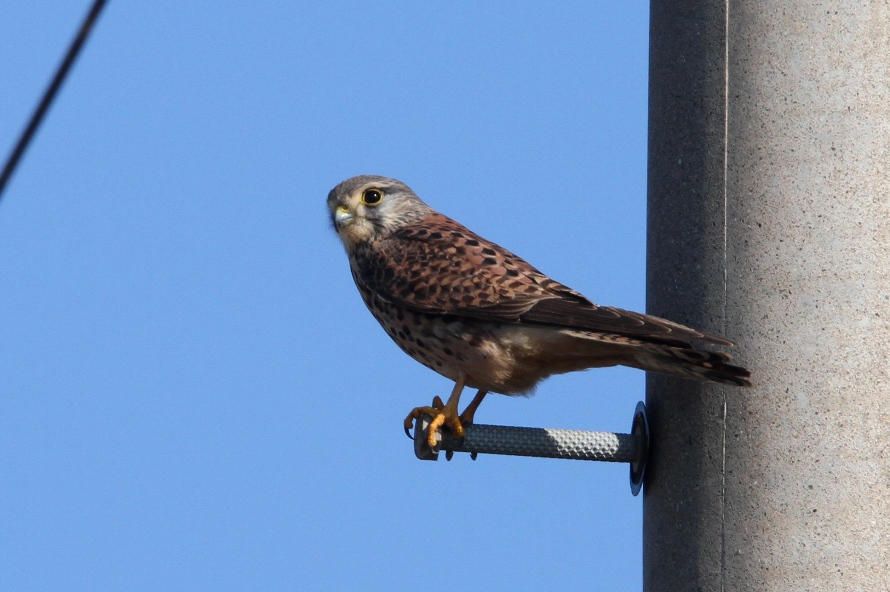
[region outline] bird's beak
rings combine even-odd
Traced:
[[[339,230],[348,226],[355,221],[355,216],[349,212],[345,206],[338,206],[335,212],[334,218],[336,227]]]

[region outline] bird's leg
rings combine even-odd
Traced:
[[[488,391],[481,389],[480,388],[471,402],[460,415],[461,422],[466,425],[472,424],[474,420],[474,415],[479,406],[486,396]]]
[[[451,427],[455,437],[460,438],[464,437],[464,431],[458,410],[460,396],[466,381],[466,376],[462,371],[459,375],[448,401],[439,414],[434,417],[429,427],[428,443],[432,448],[436,443],[435,434],[442,425],[447,425]]]
[[[447,425],[452,428],[456,437],[461,438],[464,434],[461,418],[458,414],[459,399],[467,378],[464,373],[460,373],[447,403],[443,404],[441,399],[437,396],[433,399],[433,406],[418,407],[412,410],[404,420],[404,429],[409,436],[414,421],[423,415],[433,416],[433,420],[429,427],[428,443],[432,447],[436,445],[435,434],[442,425]]]
[[[460,419],[463,425],[466,426],[471,425],[474,421],[474,415],[479,406],[486,396],[488,391],[481,389],[479,389],[471,402],[460,415]],[[476,460],[478,453],[474,451],[470,454],[472,460]],[[451,459],[452,451],[448,450],[446,454],[447,461]]]

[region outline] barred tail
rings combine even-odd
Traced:
[[[750,380],[751,372],[744,368],[726,363],[732,358],[728,354],[687,348],[660,346],[640,347],[635,353],[633,366],[643,370],[663,373],[683,378],[714,382],[739,386],[754,386]]]

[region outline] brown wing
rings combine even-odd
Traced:
[[[418,312],[433,314],[452,314],[496,322],[541,324],[620,335],[667,345],[688,346],[689,340],[720,345],[733,345],[730,341],[655,317],[611,307],[599,307],[579,293],[549,278],[522,259],[498,245],[486,240],[454,221],[440,214],[433,214],[419,222],[405,227],[383,240],[359,246],[355,252],[354,278],[385,299]]]

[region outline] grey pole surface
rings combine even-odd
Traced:
[[[735,360],[752,370],[756,388],[743,389],[649,376],[647,394],[652,444],[644,497],[644,589],[648,591],[847,590],[890,590],[890,85],[890,5],[885,1],[768,2],[715,0],[653,0],[651,9],[648,276],[648,312],[737,340]]]

